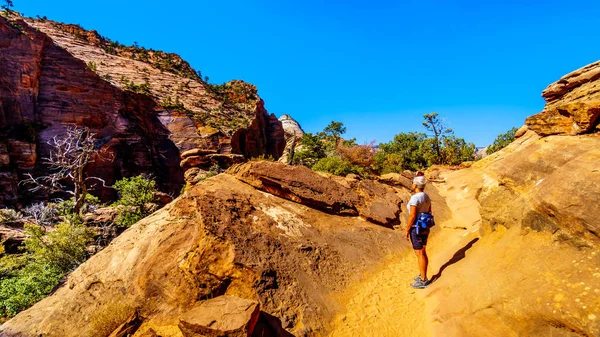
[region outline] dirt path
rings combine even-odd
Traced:
[[[435,303],[435,281],[427,290],[416,290],[409,286],[414,276],[418,274],[416,259],[412,250],[407,249],[404,253],[387,261],[381,269],[365,278],[365,280],[350,287],[339,299],[345,306],[345,312],[334,319],[332,332],[329,337],[373,336],[407,337],[412,336],[426,337],[432,335],[432,327],[436,322],[431,316],[432,303]],[[430,277],[442,271],[447,274],[446,269],[459,262],[453,258],[458,249],[477,237],[479,212],[478,204],[475,200],[475,191],[470,191],[464,186],[456,186],[451,183],[438,186],[440,194],[448,199],[452,217],[440,225],[430,240],[428,251],[430,258]]]
[[[334,328],[331,337],[370,336],[420,336],[424,337],[431,336],[423,319],[425,306],[418,290],[412,289],[409,285],[409,281],[417,274],[414,254],[409,250],[401,256],[386,262],[384,268],[373,274],[365,280],[351,287],[342,297],[342,303],[346,304],[346,313],[337,317],[334,322]]]

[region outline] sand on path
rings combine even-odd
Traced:
[[[408,249],[401,254],[389,258],[380,268],[349,288],[339,296],[339,302],[344,305],[345,311],[335,317],[329,337],[344,337],[357,336],[404,337],[413,336],[426,337],[431,336],[436,320],[431,314],[433,307],[438,304],[435,298],[435,281],[425,290],[411,288],[410,284],[418,273],[416,258],[412,250]],[[451,218],[438,225],[429,242],[428,249],[430,260],[429,277],[439,275],[442,270],[441,276],[448,275],[453,263],[461,263],[452,259],[459,250],[477,239],[480,220],[479,211],[479,204],[476,200],[476,193],[471,184],[464,184],[465,179],[459,179],[464,183],[458,184],[449,183],[436,185],[441,195],[445,197],[452,214]]]

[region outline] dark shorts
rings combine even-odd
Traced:
[[[423,230],[422,229],[418,235],[416,233],[416,228],[411,228],[410,237],[412,244],[414,250],[420,250],[424,248],[427,244],[427,240],[429,235],[429,229]]]

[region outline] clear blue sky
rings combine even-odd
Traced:
[[[491,143],[497,134],[523,124],[524,118],[542,110],[544,103],[540,96],[542,89],[568,72],[600,59],[600,36],[598,28],[600,1],[515,0],[493,1],[314,1],[236,1],[180,1],[126,0],[82,1],[14,0],[15,9],[29,16],[47,15],[49,19],[77,24],[125,44],[136,42],[143,46],[178,53],[215,82],[242,79],[257,85],[269,111],[279,115],[288,113],[298,120],[306,131],[317,132],[332,120],[343,122],[348,128],[347,136],[363,141],[388,141],[398,132],[421,131],[422,114],[437,111],[455,131],[457,135],[482,146]]]

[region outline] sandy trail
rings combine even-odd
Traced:
[[[432,336],[433,327],[436,323],[431,314],[432,306],[436,304],[435,293],[436,285],[434,281],[426,290],[413,289],[409,285],[418,273],[416,258],[412,250],[408,248],[405,252],[386,261],[382,268],[368,276],[362,281],[352,286],[340,296],[340,302],[345,306],[345,312],[337,316],[333,322],[330,337],[364,336],[399,337],[417,336],[422,337]],[[470,191],[466,185],[456,185],[449,183],[437,186],[440,194],[446,198],[452,215],[450,219],[438,225],[430,240],[428,251],[430,259],[429,278],[443,270],[441,277],[449,277],[453,263],[460,263],[460,259],[453,258],[457,251],[478,237],[479,217],[479,206],[475,197],[476,191]]]
[[[334,319],[334,328],[330,336],[334,337],[357,336],[431,336],[423,319],[425,307],[420,290],[413,289],[408,285],[416,273],[416,260],[412,251],[408,250],[397,258],[390,259],[383,268],[363,281],[351,287],[342,297],[342,303],[346,304],[347,311]]]

